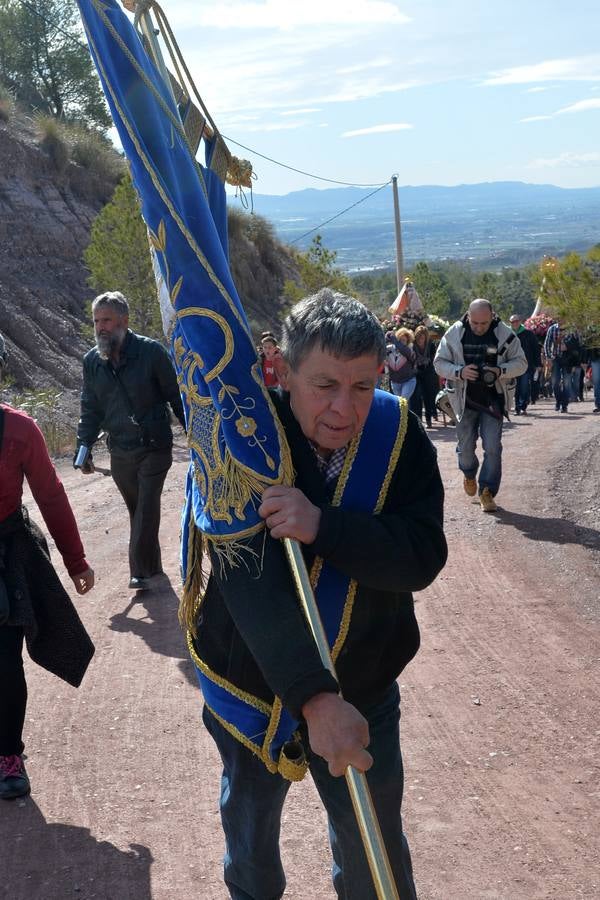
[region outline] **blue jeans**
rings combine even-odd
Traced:
[[[594,402],[595,408],[600,409],[600,359],[592,361],[591,365],[592,369],[592,376],[594,396]]]
[[[525,411],[531,399],[533,372],[526,371],[526,372],[516,378],[515,406],[516,412],[521,412]]]
[[[553,360],[551,378],[553,391],[557,408],[567,409],[569,402],[572,398],[571,391],[572,376],[570,367],[561,366],[557,360]]]
[[[462,417],[456,428],[458,442],[456,450],[458,457],[458,467],[467,478],[475,478],[479,470],[479,493],[485,488],[489,488],[493,496],[498,492],[502,473],[502,463],[501,459],[502,449],[502,433],[503,421],[485,412],[466,408]],[[483,463],[480,470],[478,458],[475,451],[478,437],[481,437],[483,452]]]
[[[232,900],[280,900],[285,888],[285,877],[280,858],[279,843],[281,814],[290,783],[277,774],[270,774],[262,762],[225,730],[205,707],[202,718],[220,753],[224,766],[221,783],[221,815],[226,841],[224,876]],[[401,807],[403,788],[403,769],[399,739],[399,690],[395,682],[380,702],[361,711],[368,720],[371,740],[368,751],[374,756],[374,764],[366,775],[400,897],[404,900],[416,900],[409,848],[402,830]],[[309,752],[310,771],[328,816],[330,841],[333,857],[333,882],[339,900],[377,900],[345,778],[330,776],[325,760]]]
[[[390,385],[391,391],[394,395],[406,398],[408,400],[412,395],[416,386],[416,376],[403,382],[394,382],[390,380]]]

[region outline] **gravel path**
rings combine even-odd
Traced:
[[[555,415],[552,404],[543,401],[505,428],[504,477],[497,515],[486,515],[463,492],[455,461],[454,428],[432,430],[447,490],[448,565],[434,585],[416,598],[424,645],[402,677],[403,742],[406,770],[405,817],[421,900],[563,900],[600,897],[598,862],[600,655],[600,501],[600,417],[591,415],[592,403],[575,404],[568,416]],[[180,441],[163,499],[162,546],[167,577],[159,589],[132,601],[126,588],[127,530],[123,505],[110,478],[79,476],[66,460],[59,466],[80,523],[86,547],[97,574],[97,588],[77,604],[96,645],[96,655],[80,690],[75,690],[27,662],[30,699],[25,736],[33,796],[0,807],[0,897],[10,900],[180,900],[226,900],[221,880],[222,841],[217,806],[219,770],[217,756],[200,723],[200,697],[177,622],[178,536],[186,453]],[[286,898],[332,900],[325,820],[311,782],[293,786],[285,812],[282,840],[288,883]]]

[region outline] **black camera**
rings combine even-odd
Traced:
[[[493,371],[489,369],[482,365],[478,365],[478,380],[484,384],[489,387],[493,386],[497,380],[497,374]]]
[[[485,362],[478,365],[478,380],[487,386],[492,387],[495,383],[498,376],[494,371],[490,371],[490,368],[494,368],[497,367],[497,347],[487,346],[485,353]]]

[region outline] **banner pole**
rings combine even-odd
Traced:
[[[350,766],[346,770],[345,774],[357,822],[373,880],[378,900],[399,900],[398,894],[388,857],[368,786],[365,774]],[[300,599],[322,661],[324,666],[335,676],[335,669],[301,549],[297,541],[285,537],[284,544],[286,553]]]

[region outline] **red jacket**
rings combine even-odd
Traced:
[[[89,567],[71,507],[62,484],[50,459],[43,435],[34,420],[26,414],[4,404],[0,404],[4,414],[4,429],[2,445],[0,452],[0,522],[21,507],[24,477],[26,477],[33,496],[68,571],[71,576],[82,573]]]

